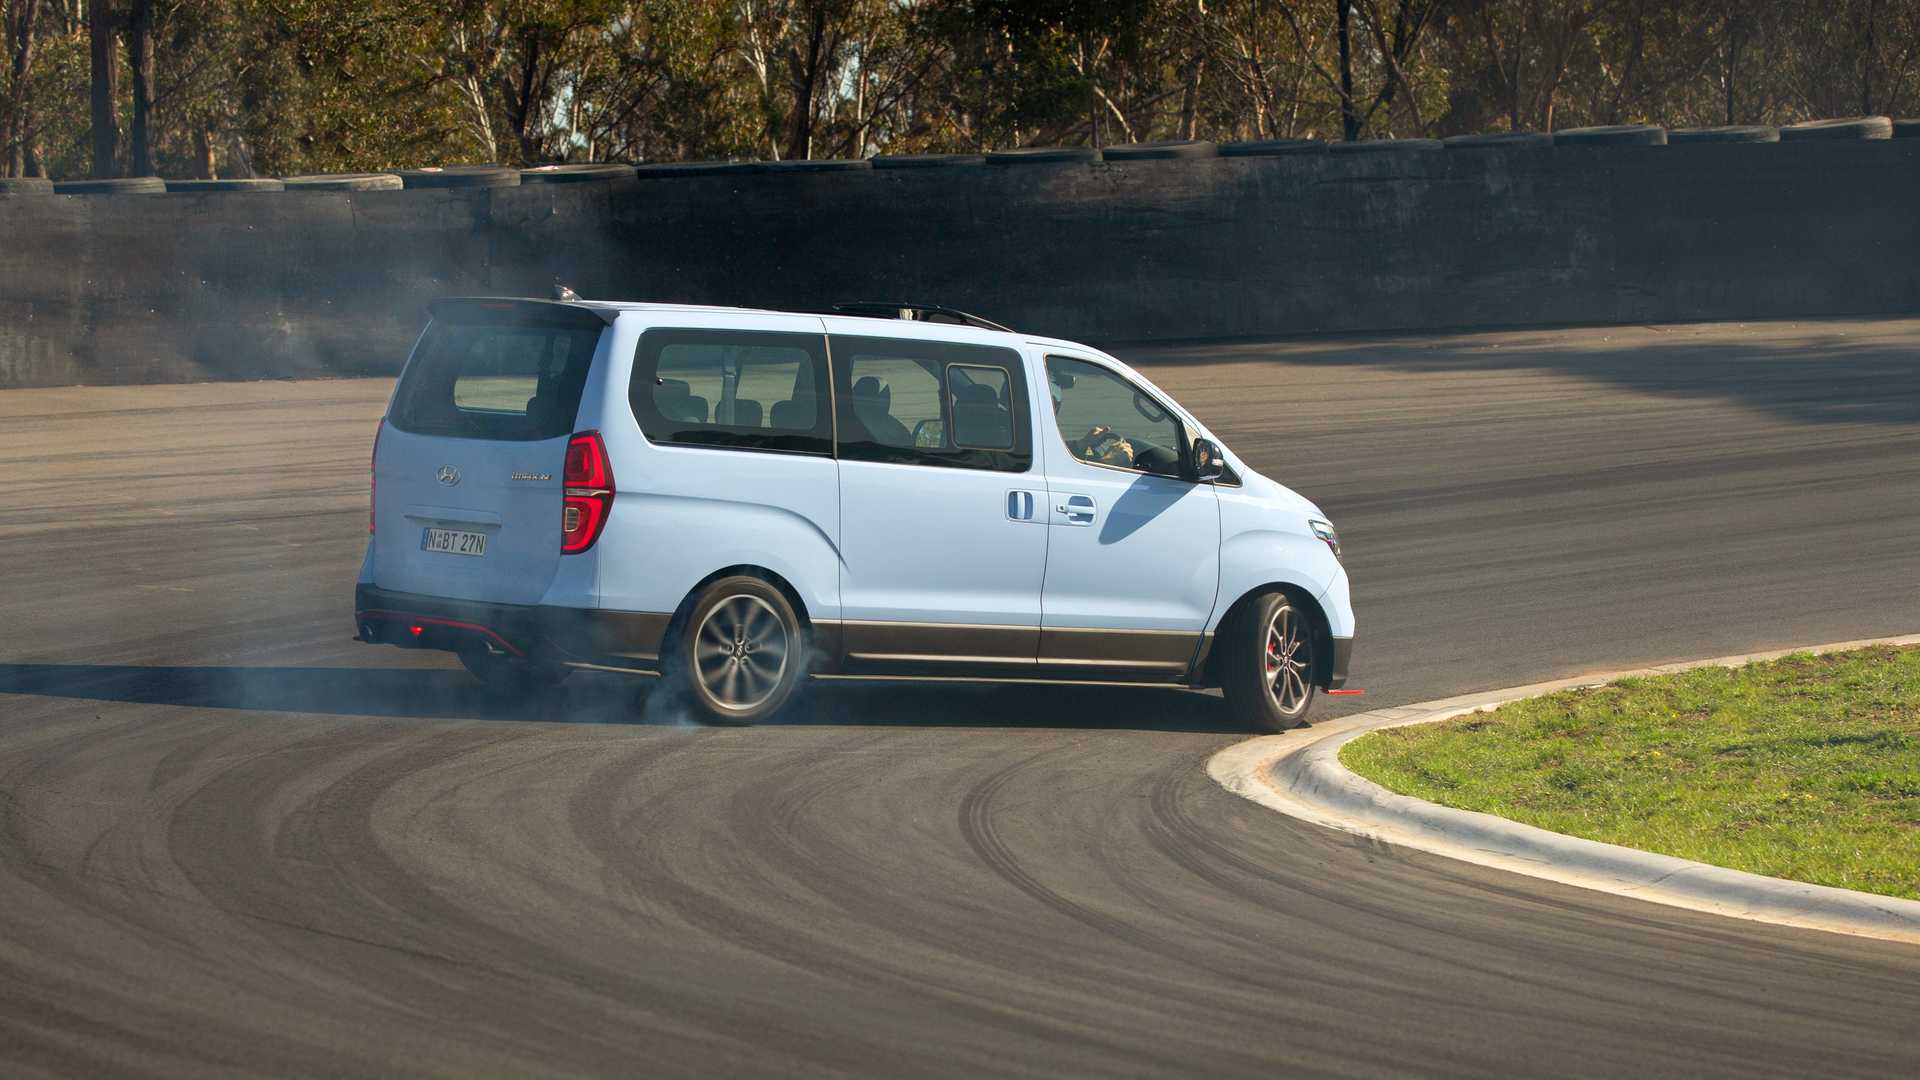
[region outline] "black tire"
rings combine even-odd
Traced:
[[[1218,653],[1220,680],[1229,712],[1240,722],[1260,730],[1281,731],[1303,724],[1315,693],[1314,674],[1321,635],[1316,616],[1283,592],[1274,591],[1251,599],[1220,632],[1213,647]]]
[[[1212,141],[1165,141],[1109,146],[1102,151],[1104,159],[1110,162],[1141,160],[1204,159],[1218,156],[1218,146]]]
[[[407,189],[430,188],[471,188],[517,186],[521,183],[519,170],[492,165],[461,165],[395,171]]]
[[[764,579],[743,575],[719,579],[700,590],[671,635],[662,673],[672,686],[685,694],[697,717],[709,723],[736,725],[764,722],[774,716],[790,701],[808,666],[809,636],[785,594]]]
[[[1095,163],[1101,160],[1101,150],[1091,146],[1061,146],[1025,148],[991,152],[986,155],[986,162],[990,165],[1005,166],[1047,164]]]
[[[1667,131],[1663,128],[1651,125],[1604,125],[1561,130],[1553,133],[1556,146],[1613,145],[1667,145]]]
[[[1892,137],[1896,139],[1913,138],[1920,138],[1920,119],[1897,119],[1892,121]]]
[[[1332,154],[1384,154],[1399,153],[1408,154],[1442,150],[1443,144],[1437,139],[1410,138],[1406,139],[1380,139],[1331,143],[1327,151]]]
[[[880,155],[872,159],[872,167],[876,169],[913,169],[984,165],[985,159],[984,154],[926,154],[922,155]]]
[[[557,665],[541,665],[490,652],[482,645],[459,649],[456,654],[464,667],[493,691],[509,697],[520,697],[558,685],[572,673],[572,669]]]
[[[520,185],[598,182],[632,183],[636,178],[634,166],[609,163],[564,163],[537,166],[520,170]]]
[[[798,173],[864,171],[872,169],[872,163],[866,159],[788,159],[790,160],[756,162],[756,171],[768,173]]]
[[[279,192],[285,189],[284,181],[276,178],[242,178],[205,180],[193,179],[165,180],[167,191],[171,193],[235,192]]]
[[[1785,126],[1780,129],[1780,138],[1784,141],[1805,141],[1809,140],[1838,141],[1880,140],[1893,137],[1893,121],[1886,116],[1870,116],[1809,121]]]
[[[158,177],[87,179],[55,182],[54,189],[57,194],[88,195],[136,195],[165,194],[167,189],[164,180]]]
[[[716,175],[735,175],[753,172],[755,167],[752,162],[714,161],[641,164],[635,168],[636,179],[641,180]]]
[[[344,173],[340,174],[316,174],[283,178],[283,183],[289,190],[302,191],[355,191],[400,190],[405,186],[401,177],[388,173]]]
[[[1673,129],[1668,134],[1669,144],[1676,145],[1713,143],[1769,143],[1781,141],[1778,128],[1758,125],[1725,126]]]
[[[1329,145],[1321,140],[1307,139],[1278,139],[1220,144],[1217,149],[1219,155],[1225,157],[1256,157],[1325,154]]]
[[[1526,131],[1500,132],[1457,135],[1442,139],[1443,146],[1449,150],[1483,150],[1502,151],[1535,148],[1547,148],[1553,146],[1554,138],[1550,133]]]

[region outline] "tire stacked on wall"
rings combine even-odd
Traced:
[[[519,170],[490,165],[467,165],[398,170],[397,174],[408,189],[458,189],[517,186],[522,182]]]
[[[136,195],[165,194],[167,190],[166,182],[157,176],[130,178],[86,179],[54,182],[54,192],[61,194],[100,196],[105,195]]]
[[[1212,141],[1182,140],[1118,145],[1106,147],[1102,152],[1103,159],[1109,162],[1119,162],[1149,160],[1193,160],[1217,157],[1219,152],[1217,145]]]
[[[286,186],[282,180],[271,178],[252,178],[248,179],[190,179],[165,181],[166,189],[170,193],[278,192],[284,191]]]
[[[1810,121],[1788,125],[1780,129],[1781,141],[1854,141],[1890,139],[1893,135],[1894,124],[1889,118],[1882,116],[1870,116]]]
[[[633,183],[636,178],[634,166],[609,163],[579,163],[575,164],[551,164],[536,166],[520,170],[520,184],[524,186],[538,184],[561,184],[591,182]]]
[[[283,183],[288,191],[304,192],[321,191],[369,191],[402,190],[405,186],[401,176],[389,173],[343,173],[306,175],[283,178]]]
[[[1724,126],[1675,129],[1668,133],[1669,144],[1684,145],[1742,143],[1769,143],[1781,141],[1779,129],[1761,125],[1732,125]]]
[[[1602,125],[1561,130],[1552,133],[1557,146],[1662,146],[1668,144],[1668,134],[1665,128],[1653,125]]]
[[[1289,138],[1220,144],[1217,149],[1220,157],[1269,157],[1326,154],[1329,144],[1313,139],[1293,139]]]

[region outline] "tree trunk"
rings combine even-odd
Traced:
[[[27,147],[29,125],[26,110],[26,80],[31,70],[37,25],[36,14],[39,0],[12,0],[5,9],[7,37],[10,46],[8,59],[10,75],[9,90],[4,115],[0,117],[0,176],[24,176],[30,154]]]
[[[91,84],[92,174],[95,178],[111,178],[119,175],[118,152],[117,88],[118,78],[116,41],[117,21],[113,15],[111,0],[89,0],[88,11],[90,46]]]
[[[811,157],[816,107],[816,99],[826,33],[826,13],[823,7],[813,6],[804,61],[796,50],[792,55],[794,67],[793,80],[795,95],[789,143],[785,157],[789,160],[803,160]]]
[[[196,179],[217,179],[213,135],[203,123],[194,128],[194,175]]]
[[[1355,141],[1359,138],[1360,126],[1353,95],[1350,23],[1350,0],[1334,0],[1336,8],[1336,17],[1340,73],[1341,114],[1345,141]]]
[[[1727,32],[1728,36],[1725,83],[1725,124],[1730,126],[1736,124],[1736,78],[1739,44],[1740,19],[1737,14],[1729,13]]]
[[[522,56],[518,77],[505,96],[508,117],[519,148],[521,162],[526,165],[536,164],[543,155],[544,133],[538,126],[539,114],[544,108],[542,89],[543,84],[541,67],[545,60],[542,40],[536,35],[528,31],[522,35]]]
[[[236,130],[230,133],[228,139],[228,172],[231,177],[241,179],[255,179],[256,175],[251,162],[251,154],[243,134]]]
[[[1192,141],[1196,136],[1198,107],[1202,80],[1204,76],[1205,56],[1194,60],[1182,92],[1182,101],[1178,137],[1182,140]]]
[[[1874,115],[1873,72],[1875,60],[1875,27],[1877,16],[1875,0],[1867,0],[1863,21],[1863,45],[1861,64],[1860,115],[1867,116]]]
[[[157,173],[152,152],[151,126],[154,91],[153,0],[132,0],[128,29],[128,49],[131,61],[132,83],[131,175],[151,176]]]

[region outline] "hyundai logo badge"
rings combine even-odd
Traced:
[[[457,485],[460,480],[460,472],[455,466],[448,464],[440,467],[437,474],[438,481],[443,485],[451,487]]]

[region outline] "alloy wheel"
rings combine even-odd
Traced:
[[[1310,697],[1312,659],[1308,625],[1288,603],[1276,608],[1269,620],[1264,638],[1264,667],[1267,691],[1280,711],[1290,716],[1304,709]]]
[[[694,638],[694,673],[714,704],[729,711],[748,712],[763,704],[779,689],[789,661],[792,640],[782,618],[768,602],[758,596],[735,593],[711,607]]]

